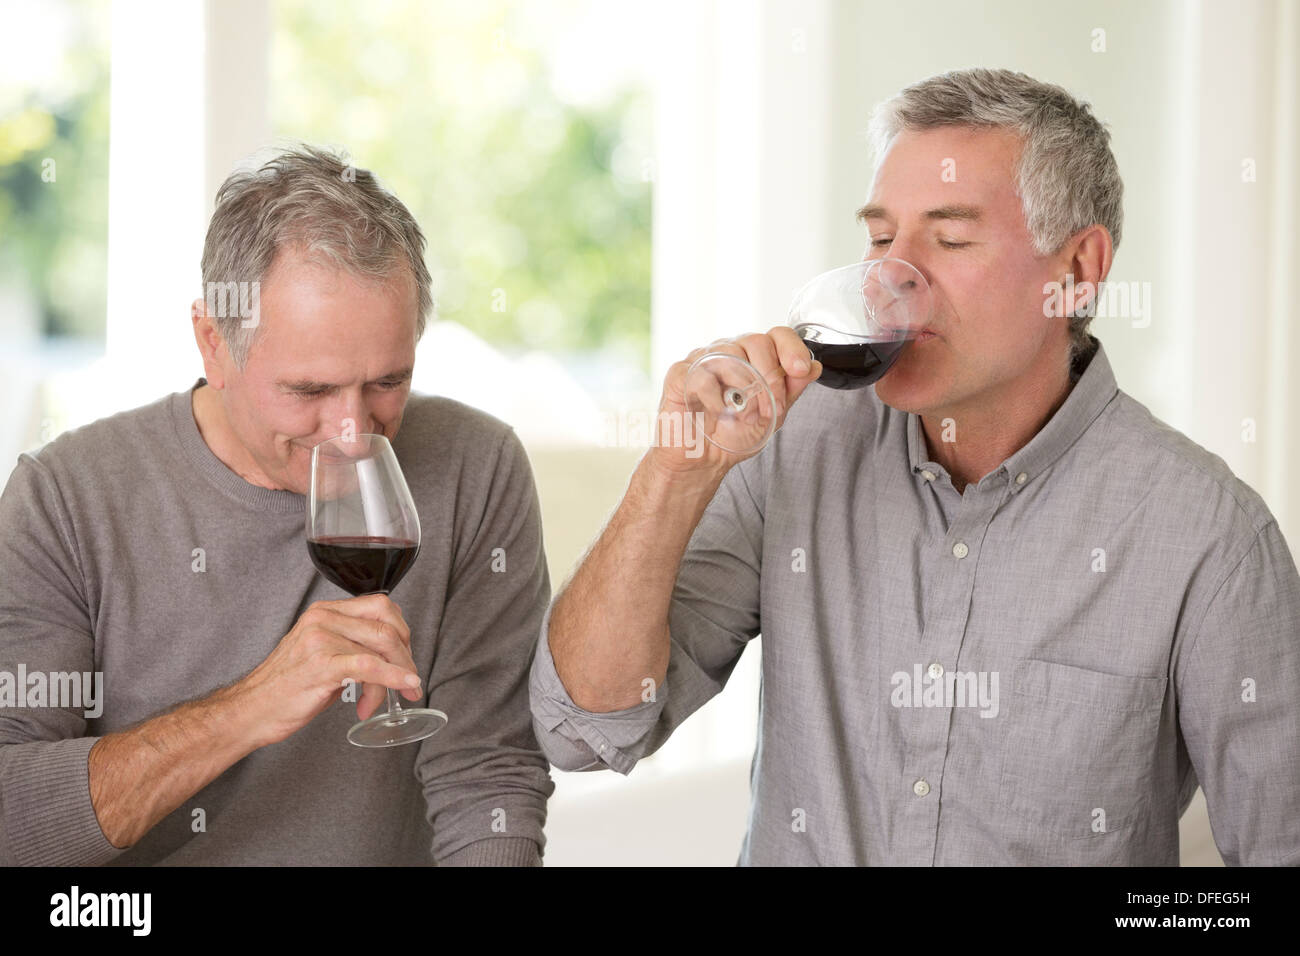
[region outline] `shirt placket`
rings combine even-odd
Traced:
[[[945,674],[957,664],[968,621],[976,579],[976,570],[987,528],[1006,495],[1005,477],[995,472],[977,486],[968,486],[946,534],[930,545],[931,552],[922,559],[941,563],[931,577],[933,592],[922,596],[926,607],[925,626],[913,668],[927,685],[932,682],[946,688]],[[942,782],[947,760],[952,712],[946,706],[909,708],[900,725],[904,728],[905,756],[898,797],[903,803],[904,832],[897,841],[904,865],[930,865],[934,863],[938,838]]]

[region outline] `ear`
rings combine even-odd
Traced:
[[[1072,276],[1072,281],[1062,280],[1065,299],[1065,315],[1075,315],[1081,310],[1090,308],[1095,310],[1097,297],[1100,285],[1110,270],[1113,254],[1113,244],[1108,230],[1100,224],[1095,224],[1080,231],[1070,238],[1063,249],[1061,263],[1062,274]]]
[[[207,311],[205,300],[197,299],[192,302],[191,313],[195,339],[201,353],[205,371],[205,378],[210,386],[217,390],[224,388],[225,380],[225,370],[230,360],[229,353],[217,325]]]

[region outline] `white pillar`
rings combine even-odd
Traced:
[[[203,371],[188,315],[191,301],[202,295],[200,256],[215,189],[236,160],[263,144],[269,133],[267,105],[270,22],[267,0],[141,0],[113,5],[107,333],[106,361],[85,380],[90,387],[75,390],[94,407],[70,410],[70,419],[87,420],[147,402],[187,386]]]
[[[1243,420],[1252,419],[1260,432],[1269,429],[1272,417],[1284,410],[1268,407],[1266,379],[1270,302],[1268,237],[1272,234],[1271,186],[1294,171],[1273,169],[1273,78],[1270,70],[1217,70],[1212,66],[1226,55],[1228,62],[1265,64],[1272,56],[1277,5],[1246,2],[1229,8],[1201,0],[1194,15],[1199,23],[1194,54],[1203,67],[1181,93],[1196,107],[1198,120],[1194,149],[1197,163],[1192,193],[1183,197],[1195,243],[1193,257],[1183,262],[1182,277],[1196,291],[1183,318],[1194,326],[1191,400],[1194,411],[1191,436],[1223,457],[1238,476],[1259,490],[1264,471],[1262,435],[1251,442],[1242,440]],[[1256,181],[1244,181],[1248,164],[1253,162]]]
[[[784,321],[792,293],[810,276],[853,259],[827,253],[827,185],[829,165],[832,20],[829,0],[751,2],[720,0],[711,3],[681,4],[658,16],[668,26],[655,83],[656,151],[653,230],[652,375],[657,390],[669,365],[718,337],[765,330]]]
[[[270,10],[267,0],[206,0],[206,87],[205,110],[206,115],[205,182],[205,208],[210,215],[215,192],[237,163],[270,143],[271,131],[269,110]]]
[[[203,110],[203,7],[199,0],[115,3],[112,8],[111,126],[109,176],[107,359],[114,387],[106,392],[116,408],[131,407],[187,385],[186,379],[201,369],[190,330],[188,303],[199,293],[199,261],[205,222],[203,192],[204,115]]]
[[[1259,439],[1265,442],[1265,472],[1259,489],[1270,504],[1294,555],[1300,555],[1300,485],[1295,476],[1300,474],[1300,438],[1296,436],[1295,417],[1300,414],[1300,376],[1294,372],[1300,361],[1300,335],[1294,329],[1296,306],[1295,277],[1300,275],[1300,244],[1296,225],[1300,220],[1300,194],[1293,171],[1300,166],[1300,5],[1287,3],[1277,5],[1273,34],[1275,39],[1272,171],[1272,227],[1268,245],[1270,256],[1267,273],[1271,276],[1268,352],[1268,423]]]

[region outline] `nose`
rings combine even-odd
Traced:
[[[883,259],[880,268],[881,283],[895,294],[901,295],[914,292],[920,288],[921,283],[918,279],[919,266],[914,261],[894,255],[891,247],[890,254]]]
[[[896,332],[922,328],[929,322],[933,306],[928,281],[917,265],[895,254],[891,247],[889,255],[876,261],[869,267],[863,290],[869,316],[882,328]]]
[[[326,410],[326,416],[322,423],[322,432],[331,435],[341,435],[348,429],[349,423],[356,434],[371,433],[375,431],[373,420],[364,401],[360,388],[340,390],[339,396],[335,403]]]

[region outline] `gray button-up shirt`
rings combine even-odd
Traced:
[[[692,538],[677,579],[670,611],[671,652],[667,678],[652,700],[623,711],[598,715],[576,708],[557,676],[547,642],[548,610],[530,677],[534,723],[542,748],[559,769],[612,768],[625,774],[723,686],[748,641],[762,632],[761,718],[752,774],[752,808],[741,864],[1041,864],[1178,865],[1178,819],[1201,784],[1219,851],[1228,864],[1300,864],[1300,575],[1265,502],[1218,458],[1158,420],[1118,387],[1100,342],[1074,369],[1077,381],[1061,408],[1029,443],[960,495],[928,451],[918,417],[882,405],[873,392],[809,388],[765,451],[730,470]]]

